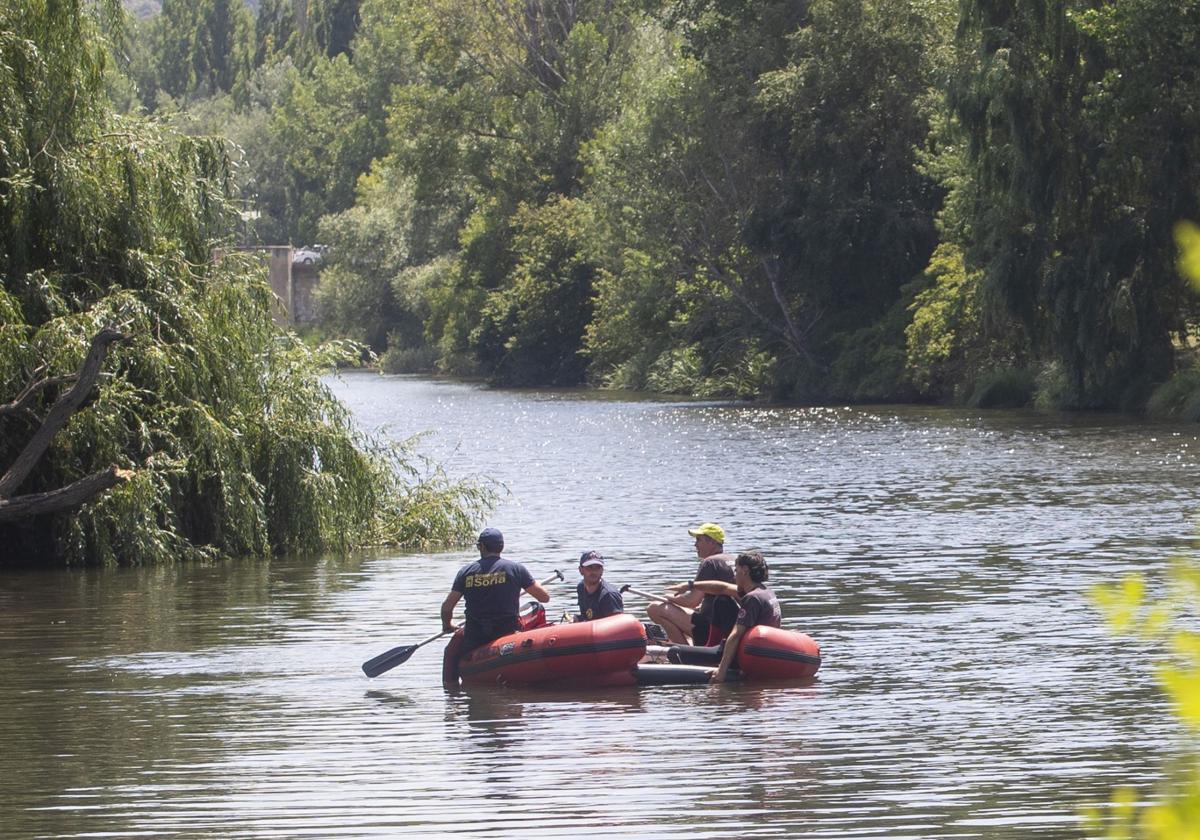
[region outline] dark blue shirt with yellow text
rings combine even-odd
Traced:
[[[520,593],[533,584],[534,580],[528,570],[520,563],[497,556],[488,556],[472,562],[458,571],[451,589],[463,595],[465,602],[466,619],[486,625],[502,619],[517,619]]]

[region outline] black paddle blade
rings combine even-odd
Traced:
[[[420,645],[407,645],[391,649],[363,663],[362,669],[367,677],[373,678],[407,661]]]

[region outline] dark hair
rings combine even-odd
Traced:
[[[751,578],[756,583],[762,583],[769,579],[769,572],[768,565],[761,551],[757,550],[752,550],[738,554],[735,564],[746,567]]]

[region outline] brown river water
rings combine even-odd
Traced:
[[[1114,786],[1127,784],[1149,799],[1184,737],[1153,682],[1154,646],[1109,635],[1087,597],[1089,587],[1140,570],[1156,581],[1172,555],[1191,552],[1200,500],[1200,429],[1106,416],[1062,416],[918,407],[788,408],[677,402],[569,392],[493,391],[470,385],[354,373],[330,382],[367,429],[401,438],[430,429],[419,448],[457,475],[487,476],[509,489],[489,523],[505,531],[510,555],[540,578],[561,567],[568,581],[552,586],[551,614],[572,607],[578,553],[592,547],[608,556],[607,580],[650,590],[690,577],[696,562],[686,527],[709,519],[726,526],[729,549],[763,548],[788,626],[808,631],[822,646],[825,664],[812,685],[697,686],[546,693],[505,689],[448,694],[439,686],[440,642],[374,681],[364,678],[359,664],[384,649],[424,639],[439,629],[438,607],[455,571],[470,553],[403,554],[395,552],[161,568],[11,573],[0,578],[0,837],[644,837],[969,838],[1080,837],[1079,809],[1108,801]],[[627,608],[644,615],[644,602],[628,595]]]

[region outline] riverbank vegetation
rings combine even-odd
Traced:
[[[249,235],[268,241],[326,242],[334,255],[320,286],[323,329],[369,343],[393,370],[425,369],[484,376],[506,385],[596,385],[701,395],[810,401],[918,400],[1174,411],[1197,400],[1193,343],[1197,306],[1174,269],[1173,225],[1197,217],[1199,9],[1162,0],[1029,3],[933,0],[262,0],[253,16],[238,0],[165,1],[120,53],[124,76],[109,81],[118,99],[187,130],[221,133],[240,146],[239,190],[263,215]]]
[[[225,241],[235,218],[229,196],[232,174],[223,140],[180,136],[152,119],[115,113],[105,89],[113,82],[110,41],[123,31],[119,4],[0,0],[0,244],[4,269],[0,304],[0,564],[49,561],[124,563],[347,548],[364,542],[421,545],[462,538],[488,501],[487,491],[420,468],[412,452],[364,438],[318,376],[353,350],[338,344],[314,352],[273,325],[265,273],[251,258],[233,255],[213,260],[212,247]]]

